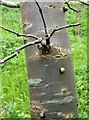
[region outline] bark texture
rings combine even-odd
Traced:
[[[50,40],[50,52],[46,54],[42,53],[40,49],[37,48],[37,46],[31,46],[25,49],[26,53],[27,66],[28,74],[28,80],[30,95],[31,110],[31,114],[32,120],[36,119],[36,120],[40,119],[49,120],[57,120],[69,118],[76,118],[78,114],[77,105],[76,89],[74,79],[74,74],[71,53],[68,31],[69,30],[65,29],[61,30],[61,31],[54,33]],[[23,2],[21,5],[21,12],[22,16],[23,30],[24,34],[31,34],[39,36],[37,37],[41,37],[45,38],[45,34],[44,25],[42,21],[42,19],[37,6],[34,2]],[[64,2],[54,2],[48,1],[50,2],[40,2],[39,4],[42,10],[46,24],[48,33],[52,32],[52,29],[55,28],[67,25],[66,21],[65,14],[63,10]],[[27,38],[23,40],[25,41],[23,42],[27,43],[35,40],[33,38],[31,39]]]

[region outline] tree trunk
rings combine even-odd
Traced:
[[[73,69],[71,52],[69,38],[68,32],[67,28],[57,32],[51,37],[50,46],[50,50],[49,54],[45,54],[40,51],[37,47],[38,46],[31,46],[25,49],[26,53],[27,68],[28,74],[29,92],[30,90],[31,116],[32,120],[33,120],[34,117],[36,120],[40,119],[49,120],[57,120],[69,118],[76,118],[78,115],[77,105],[76,88],[74,78],[74,73]],[[44,30],[44,28],[41,16],[39,12],[39,10],[35,2],[23,2],[21,5],[21,9],[23,28],[23,32],[27,34],[28,33],[30,33],[39,37],[45,37]],[[46,22],[48,34],[52,31],[52,28],[55,28],[63,26],[67,24],[66,22],[65,13],[63,10],[64,2],[58,2],[57,0],[53,1],[54,0],[49,0],[49,2],[39,2],[40,7],[41,6],[44,17]],[[26,38],[23,42],[27,43],[34,40],[35,39],[30,39]]]

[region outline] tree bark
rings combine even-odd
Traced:
[[[74,78],[74,73],[73,68],[71,51],[69,38],[69,34],[67,29],[64,29],[60,31],[53,34],[50,41],[50,52],[46,54],[42,53],[37,47],[38,46],[31,46],[25,49],[26,53],[27,68],[28,74],[28,80],[30,96],[30,100],[31,106],[30,105],[31,110],[31,114],[32,120],[35,118],[36,120],[40,119],[49,120],[57,120],[69,118],[77,118],[78,116],[77,104],[76,89]],[[20,7],[21,7],[22,20],[23,26],[23,30],[24,34],[31,34],[36,35],[36,36],[45,38],[45,34],[44,25],[42,21],[41,14],[40,16],[39,10],[35,2],[23,2]],[[48,33],[52,32],[52,28],[55,28],[67,25],[66,21],[65,14],[63,10],[64,2],[59,2],[56,0],[52,2],[52,0],[47,1],[49,2],[39,2],[40,7],[41,7],[46,24]],[[31,39],[27,38],[23,40],[25,41],[23,42],[27,43],[35,40],[33,38]]]

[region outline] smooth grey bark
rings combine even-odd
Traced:
[[[28,74],[28,79],[30,96],[31,110],[31,117],[36,119],[53,120],[57,120],[69,118],[76,118],[78,115],[77,105],[76,88],[74,78],[74,73],[73,68],[71,51],[69,38],[69,34],[67,29],[64,29],[60,31],[55,33],[52,37],[50,43],[51,49],[49,54],[45,55],[40,53],[39,49],[35,46],[31,46],[25,49],[26,53],[27,68]],[[43,24],[42,19],[37,6],[34,2],[23,2],[21,5],[21,9],[23,28],[23,32],[26,34],[31,34],[36,35],[39,37],[45,37],[44,25]],[[63,11],[64,2],[56,2],[51,2],[51,0],[48,1],[50,2],[41,2],[39,3],[42,9],[43,14],[46,22],[48,34],[52,31],[52,28],[59,27],[63,26],[67,24],[66,21],[65,14]],[[30,39],[26,38],[23,42],[27,43],[30,41],[34,41],[34,39]]]

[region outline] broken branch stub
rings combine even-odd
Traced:
[[[32,46],[25,48],[27,65],[28,75],[28,81],[30,89],[29,90],[30,94],[31,112],[31,116],[33,120],[36,119],[36,120],[41,119],[52,120],[70,118],[76,118],[78,114],[77,107],[77,103],[76,90],[75,86],[73,68],[71,55],[71,51],[69,39],[68,30],[67,29],[63,29],[60,31],[57,30],[51,37],[50,40],[49,52],[43,52],[43,46],[45,46],[45,42],[44,42],[37,47],[38,46]],[[35,35],[44,40],[45,36],[45,31],[43,22],[37,6],[34,2],[24,2],[21,6],[21,11],[23,27],[24,34],[28,34],[29,33]],[[59,28],[62,26],[66,26],[67,25],[64,11],[62,10],[64,5],[64,2],[58,2],[55,0],[55,2],[51,2],[51,0],[50,0],[46,2],[40,2],[40,6],[44,15],[45,20],[47,27],[47,32],[49,36],[53,31],[53,28]],[[27,43],[32,40],[28,39],[27,38],[26,43]]]

